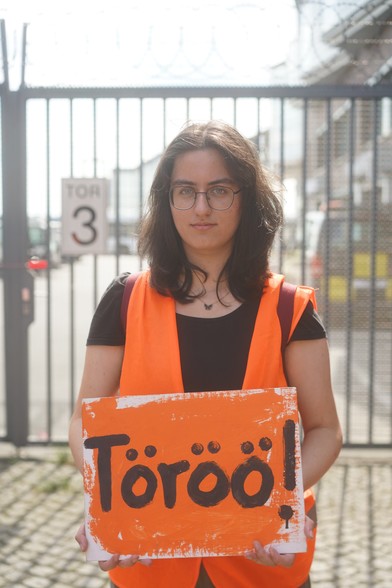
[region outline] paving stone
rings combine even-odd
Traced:
[[[5,451],[4,444],[0,444],[0,480],[1,494],[0,559],[1,563],[0,588],[108,588],[108,577],[94,564],[86,563],[73,537],[83,518],[82,476],[68,464],[58,465],[55,452],[49,448],[25,450],[22,459],[14,460],[15,451]],[[368,453],[364,464],[364,458],[347,453],[330,471],[316,488],[319,519],[316,554],[311,573],[313,588],[392,588],[392,534],[386,531],[392,527],[392,498],[390,488],[392,476],[392,457],[377,458],[375,466]],[[57,482],[57,492],[48,493],[48,482]]]
[[[89,579],[82,578],[74,584],[72,588],[109,588],[110,584],[110,582],[108,578],[104,580],[96,579],[95,578]]]
[[[81,576],[78,580],[74,585],[75,588],[109,588],[109,581],[107,575],[103,575],[100,577],[89,577]]]
[[[23,581],[23,585],[27,588],[47,588],[52,585],[52,583],[50,579],[42,577],[38,577],[37,576],[33,577],[29,577]]]
[[[20,579],[21,575],[21,571],[15,568],[11,567],[11,568],[7,566],[7,569],[2,570],[2,580],[6,583],[3,585],[14,586],[18,586],[19,584]],[[0,585],[2,585],[1,582]]]

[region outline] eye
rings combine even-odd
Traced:
[[[229,188],[222,186],[214,186],[209,190],[209,194],[212,196],[225,196],[229,194],[230,194],[231,190]]]
[[[194,189],[192,187],[186,186],[177,186],[175,189],[176,193],[181,196],[188,197],[193,197],[194,193]]]

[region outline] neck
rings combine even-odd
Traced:
[[[221,298],[223,295],[227,295],[228,287],[227,280],[223,276],[219,281],[219,274],[215,276],[208,275],[207,279],[204,282],[204,276],[199,274],[195,273],[193,279],[192,290],[192,294],[198,296],[203,299],[217,298],[217,294]]]
[[[193,265],[202,268],[208,275],[207,281],[205,282],[205,286],[210,286],[215,287],[218,281],[220,275],[231,253],[231,247],[225,246],[221,250],[215,251],[212,255],[211,251],[198,251],[188,250],[185,246],[185,251],[188,259]],[[204,277],[195,271],[194,278],[194,284],[197,285],[199,278],[203,281]]]

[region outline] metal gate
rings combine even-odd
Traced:
[[[0,435],[15,444],[64,442],[81,375],[85,342],[93,310],[108,283],[121,271],[133,271],[142,264],[136,254],[136,230],[156,164],[163,149],[186,121],[218,118],[233,124],[257,144],[264,165],[284,180],[286,225],[271,258],[272,269],[286,274],[289,280],[317,286],[320,310],[329,333],[334,388],[347,446],[389,446],[392,441],[391,399],[392,375],[392,168],[392,88],[388,86],[363,87],[339,86],[236,88],[124,88],[108,89],[25,88],[10,93],[6,81],[1,90],[2,136],[2,237],[0,294],[4,308],[0,359],[5,377],[0,383]],[[111,227],[106,254],[67,259],[61,255],[59,228],[61,221],[61,178],[108,178],[112,189],[108,213]]]

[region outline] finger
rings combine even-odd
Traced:
[[[119,559],[118,566],[122,568],[126,568],[131,567],[136,564],[139,560],[139,557],[136,555],[121,559]]]
[[[279,566],[290,568],[293,564],[295,559],[295,555],[293,554],[280,554],[275,548],[271,547],[270,547],[269,551],[269,555],[274,565]]]
[[[99,561],[99,566],[102,571],[109,571],[113,569],[118,566],[119,560],[119,555],[117,554],[113,555],[110,559],[103,561]]]
[[[148,567],[152,565],[153,561],[152,559],[146,558],[142,558],[144,559],[139,559],[139,563],[143,565]]]
[[[313,539],[314,537],[314,532],[315,524],[313,520],[310,517],[306,516],[305,521],[305,537]]]
[[[82,552],[86,551],[88,546],[88,544],[85,531],[85,524],[83,523],[79,528],[75,536],[75,539],[79,545],[80,548]]]
[[[258,541],[253,541],[254,549],[246,554],[246,557],[256,563],[264,565],[271,566],[275,565],[271,558],[269,554],[264,548]]]

